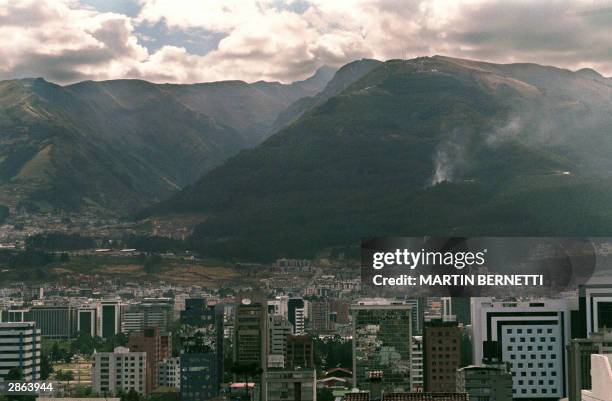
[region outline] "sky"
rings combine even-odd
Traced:
[[[235,79],[251,82],[259,80],[290,82],[306,78],[322,65],[337,67],[359,58],[390,59],[440,55],[504,63],[532,62],[572,69],[592,68],[607,76],[612,76],[612,0],[0,0],[0,79],[39,77],[62,84],[86,80],[134,78],[158,82],[188,83]]]

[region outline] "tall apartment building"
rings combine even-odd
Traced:
[[[421,336],[413,336],[412,339],[411,362],[411,372],[410,376],[411,382],[411,392],[420,392],[424,391],[424,378],[423,341]]]
[[[284,355],[286,350],[287,337],[292,334],[292,326],[288,320],[282,315],[269,316],[270,321],[269,324],[269,354],[275,354]]]
[[[457,373],[457,393],[467,393],[470,400],[477,401],[512,401],[513,396],[512,389],[512,375],[507,369],[506,364],[487,364],[476,366],[474,365],[460,368]]]
[[[284,361],[284,360],[287,349],[287,339],[292,333],[292,326],[288,319],[281,315],[271,315],[269,318],[268,354],[269,352],[268,365],[269,367],[271,360],[276,356],[280,358],[278,359]],[[284,364],[280,367],[284,367]]]
[[[159,327],[151,327],[139,332],[132,332],[129,337],[128,342],[128,348],[133,352],[145,352],[146,356],[146,393],[150,394],[154,389],[158,387],[158,367],[162,360],[170,357],[169,352],[170,350],[166,347],[162,347],[162,335]]]
[[[131,352],[127,347],[116,347],[113,352],[94,353],[92,365],[92,390],[94,394],[105,396],[115,395],[121,392],[127,393],[132,389],[142,395],[148,395],[146,388],[146,383],[147,379],[146,375],[147,365],[145,352]]]
[[[325,298],[324,300],[312,301],[309,304],[309,326],[311,331],[315,333],[325,333],[329,332],[332,328],[332,323],[330,319],[330,304]]]
[[[495,302],[488,298],[472,298],[472,331],[474,364],[480,364],[485,359],[497,360],[507,362],[513,374],[513,399],[531,399],[562,398],[567,394],[565,348],[569,343],[570,323],[569,310],[566,300],[543,300],[524,302]]]
[[[422,336],[422,323],[424,319],[424,315],[423,300],[421,299],[405,299],[404,303],[411,306],[412,310],[412,330],[413,336]]]
[[[423,333],[424,375],[424,386],[426,392],[454,392],[456,388],[456,375],[461,363],[461,349],[462,327],[458,326],[457,322],[451,321],[433,320],[425,323]]]
[[[142,302],[135,304],[129,304],[124,307],[122,312],[121,331],[124,333],[129,333],[135,331],[141,331],[148,327],[159,327],[162,335],[167,333],[174,314],[173,305],[170,299],[166,298],[160,299],[146,299]]]
[[[411,306],[403,304],[373,304],[362,303],[350,306],[353,322],[353,387],[358,388],[363,391],[371,390],[372,378],[380,381],[375,384],[382,393],[389,392],[409,392],[411,388],[410,375],[411,367],[410,360],[412,332],[411,325],[412,319]]]
[[[589,339],[572,339],[569,346],[567,347],[568,353],[568,388],[568,397],[569,401],[581,401],[581,390],[592,389],[591,376],[591,355],[596,354],[612,354],[612,330],[607,330],[600,333],[592,333]]]
[[[316,371],[313,369],[306,369],[286,370],[271,370],[264,373],[265,391],[264,401],[316,401]]]
[[[8,322],[4,323],[0,323],[0,383],[13,367],[21,370],[25,381],[31,381],[40,380],[41,335],[40,331],[33,322]]]
[[[290,298],[287,302],[287,307],[288,319],[293,327],[293,334],[297,335],[301,335],[305,333],[305,320],[306,316],[305,301],[301,298]]]
[[[291,335],[287,339],[285,358],[285,367],[288,369],[295,369],[314,368],[314,352],[312,339],[308,336],[295,336]]]

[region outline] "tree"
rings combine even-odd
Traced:
[[[74,389],[74,396],[78,398],[88,398],[92,396],[93,392],[92,393],[92,389],[90,386],[80,385],[76,385]]]
[[[156,254],[153,254],[146,257],[143,266],[146,273],[151,274],[158,273],[161,268],[161,264],[162,266],[163,259],[160,255]]]
[[[61,360],[63,355],[60,349],[59,344],[58,342],[54,342],[52,347],[51,354],[51,360],[55,362]]]
[[[74,379],[74,375],[72,371],[67,371],[59,370],[56,374],[56,379],[60,381],[73,381]]]
[[[141,397],[139,393],[138,393],[132,388],[126,393],[121,395],[120,399],[122,400],[120,401],[141,401]]]
[[[12,367],[7,374],[5,378],[8,381],[17,381],[22,380],[24,376],[22,371],[20,368],[16,367]]]
[[[41,353],[41,365],[40,376],[41,380],[46,380],[53,371],[53,368],[49,357],[46,353],[42,352]]]
[[[326,388],[318,388],[317,391],[317,401],[333,401],[334,398],[333,393],[330,389]]]

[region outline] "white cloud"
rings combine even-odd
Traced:
[[[161,82],[192,82],[229,79],[289,81],[306,77],[322,64],[339,65],[360,57],[384,59],[438,54],[503,62],[530,61],[572,68],[591,66],[608,75],[612,74],[612,2],[592,0],[334,0],[150,0],[140,0],[140,13],[134,18],[116,13],[101,13],[74,0],[0,0],[0,78],[40,76],[59,82],[70,82],[81,79],[140,78]],[[145,46],[148,42],[137,27],[165,26],[169,33],[201,31],[223,36],[216,48],[206,54],[189,54],[187,43],[173,43],[150,52]]]

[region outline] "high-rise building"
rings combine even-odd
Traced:
[[[411,306],[403,304],[373,304],[362,303],[350,306],[353,319],[353,386],[362,390],[371,390],[371,382],[373,378],[377,380],[375,386],[383,392],[409,392],[411,388],[410,375],[411,368],[410,360],[412,332],[411,325],[412,319]]]
[[[405,299],[404,303],[411,306],[412,310],[412,330],[413,336],[422,336],[422,323],[424,318],[423,315],[423,306],[422,308],[423,300],[421,299]]]
[[[452,298],[450,297],[443,297],[441,298],[442,308],[442,320],[445,321],[456,321],[456,317],[453,313],[452,302]]]
[[[190,338],[183,338],[183,347],[180,357],[180,393],[181,401],[195,401],[212,398],[219,394],[223,371],[223,359],[224,305],[220,304],[209,307],[204,299],[187,299],[185,311],[181,312],[181,322],[186,329],[192,333]]]
[[[94,353],[92,364],[92,390],[94,394],[106,396],[109,395],[115,395],[120,392],[127,393],[132,389],[142,395],[147,395],[146,388],[146,352],[131,352],[127,347],[116,347],[113,352]]]
[[[243,299],[241,304],[237,305],[234,328],[235,332],[234,337],[234,363],[248,365],[253,364],[265,369],[266,365],[267,351],[268,320],[267,313],[267,305],[260,303],[254,303],[247,299]]]
[[[72,306],[66,305],[43,305],[39,306],[32,306],[26,315],[25,320],[36,322],[36,327],[41,330],[41,335],[46,338],[57,339],[66,339],[75,337],[78,330],[78,309]]]
[[[77,332],[89,335],[93,337],[96,336],[97,330],[98,313],[98,309],[97,305],[84,304],[78,307],[77,314]]]
[[[124,306],[122,313],[121,330],[125,333],[129,333],[135,331],[141,331],[148,327],[159,327],[162,335],[166,334],[174,313],[171,300],[166,297],[161,299],[146,299],[142,302]]]
[[[293,334],[297,335],[301,335],[305,333],[305,301],[301,298],[290,298],[287,302],[287,307],[288,319],[293,327]]]
[[[461,362],[461,348],[462,328],[454,321],[432,320],[425,323],[423,332],[424,386],[426,392],[454,392],[456,388],[456,374]]]
[[[11,369],[16,368],[20,369],[23,376],[23,380],[28,381],[40,380],[41,336],[40,331],[33,322],[8,322],[4,323],[0,323],[0,382],[8,374]]]
[[[158,367],[161,361],[169,357],[167,348],[162,349],[162,335],[159,327],[149,327],[140,332],[132,332],[129,337],[128,342],[128,348],[133,352],[146,352],[146,393],[149,394],[158,386],[157,377],[158,379]]]
[[[269,334],[268,329],[267,303],[263,302],[254,302],[247,298],[243,298],[237,306],[235,311],[233,359],[235,365],[260,369],[263,378],[267,370],[268,342],[267,338]],[[260,400],[266,395],[266,381],[262,379],[259,394]]]
[[[268,348],[269,356],[280,356],[279,360],[284,360],[287,349],[287,339],[292,333],[292,325],[283,315],[269,315],[269,331],[268,342],[269,340]],[[270,366],[270,358],[268,358],[268,366]]]
[[[104,338],[109,338],[114,336],[120,332],[121,328],[121,302],[118,300],[102,300],[99,306],[99,312],[98,314],[100,322],[98,326],[98,335]]]
[[[332,323],[330,319],[330,303],[325,299],[323,300],[313,301],[309,303],[309,314],[310,330],[315,333],[326,333],[330,331],[332,327]]]
[[[334,322],[341,325],[345,325],[350,323],[350,302],[342,299],[330,299],[329,302],[330,308],[330,312],[334,314],[335,318]]]
[[[512,401],[513,396],[512,389],[512,375],[507,369],[506,364],[486,364],[477,366],[474,365],[460,368],[457,373],[457,392],[462,393],[467,393],[470,400],[479,401]]]
[[[612,353],[612,330],[607,330],[600,333],[592,333],[589,339],[572,339],[568,347],[568,397],[569,401],[581,401],[581,391],[585,389],[590,389],[592,385],[591,380],[591,354],[608,354]]]
[[[271,370],[264,373],[265,389],[264,401],[316,401],[316,373],[314,369],[298,369],[294,370]]]
[[[531,399],[560,398],[566,395],[566,368],[565,347],[569,342],[570,323],[568,306],[566,300],[545,300],[518,302],[495,302],[488,298],[472,298],[472,331],[474,364],[482,364],[484,359],[496,360],[507,362],[513,374],[513,399]]]
[[[285,366],[287,369],[314,368],[314,352],[312,339],[308,336],[294,336],[292,335],[287,338],[287,342],[285,360]]]
[[[182,401],[194,401],[210,399],[216,397],[219,393],[219,384],[221,380],[222,371],[218,371],[216,355],[216,352],[185,352],[180,355],[180,368],[181,372],[180,385],[181,390],[180,395]]]
[[[411,392],[420,392],[424,391],[424,381],[423,372],[424,368],[423,353],[423,342],[421,336],[413,336],[412,339],[411,362],[411,372],[410,376],[411,382]]]

